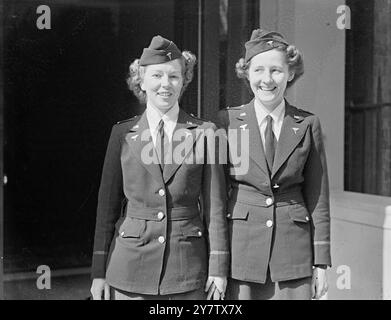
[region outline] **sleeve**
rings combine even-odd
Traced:
[[[327,168],[325,151],[323,141],[321,126],[318,117],[315,117],[311,127],[311,147],[304,170],[304,182],[303,193],[307,208],[312,217],[311,222],[314,259],[313,265],[327,265],[331,266],[330,239],[330,216],[329,193],[329,188]]]
[[[122,182],[122,174],[120,158],[121,148],[117,126],[113,126],[108,144],[103,167],[98,197],[97,213],[95,231],[93,255],[92,259],[91,278],[105,278],[107,260],[109,251],[115,228],[115,224],[120,215],[122,202],[124,198]]]
[[[220,134],[215,125],[213,127],[208,134],[205,135],[206,141],[205,152],[207,152],[203,173],[201,201],[203,214],[208,234],[209,258],[209,276],[228,276],[230,260],[229,244],[228,239],[228,228],[226,216],[226,191],[224,170],[223,166],[220,162],[219,153]]]

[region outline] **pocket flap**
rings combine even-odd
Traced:
[[[132,237],[137,238],[139,238],[143,229],[145,221],[141,220],[132,218],[125,218],[122,223],[119,227],[119,235],[124,238]]]
[[[227,218],[233,220],[246,220],[248,216],[249,212],[249,208],[247,205],[236,202],[237,203],[229,204]]]
[[[182,232],[183,236],[188,237],[195,237],[199,238],[202,237],[203,233],[201,229],[200,228],[196,226],[193,226],[189,228],[182,228]]]
[[[310,221],[310,217],[307,209],[304,203],[299,203],[294,205],[289,208],[289,213],[290,217],[293,221],[307,223]]]

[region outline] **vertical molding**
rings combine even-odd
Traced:
[[[199,68],[201,68],[201,91],[201,117],[208,119],[213,119],[219,108],[219,27],[220,20],[219,13],[219,1],[201,0],[202,4],[202,27],[201,38],[202,44],[201,55],[202,59],[199,60]]]
[[[380,0],[374,2],[374,29],[373,74],[372,80],[373,86],[373,96],[372,98],[375,103],[387,103],[391,102],[391,59],[390,55],[391,47],[391,24],[390,20],[391,10],[391,0]],[[391,196],[391,108],[385,107],[380,110],[382,120],[379,124],[380,131],[378,137],[380,149],[376,150],[379,154],[378,161],[379,179],[376,181],[378,186],[377,194],[387,196]],[[364,155],[369,157],[373,148]]]
[[[238,0],[229,0],[228,7],[228,35],[227,48],[226,71],[226,104],[232,106],[239,105],[247,102],[252,98],[252,94],[246,86],[244,81],[236,76],[235,65],[239,59],[239,58],[244,57],[245,49],[244,45],[250,38],[252,30],[259,27],[259,0],[244,1]]]
[[[0,28],[0,300],[4,300],[3,272],[4,273],[3,263],[4,236],[4,209],[3,202],[4,204],[3,187],[4,175],[3,171],[4,159],[4,98],[4,67],[3,63],[4,59],[4,37],[3,33],[4,27],[4,23],[2,20],[2,24]],[[4,6],[3,1],[0,4],[0,17],[4,17]]]

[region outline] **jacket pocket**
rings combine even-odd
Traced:
[[[203,236],[203,232],[202,232],[201,228],[200,228],[196,226],[193,226],[189,228],[182,228],[182,235],[183,235],[185,239],[194,238],[200,238]]]
[[[307,209],[304,202],[300,203],[298,203],[289,207],[288,209],[289,211],[288,212],[291,219],[296,222],[307,223],[310,221],[310,217]]]
[[[228,211],[227,218],[231,220],[246,220],[248,216],[249,212],[249,208],[250,209],[248,205],[240,203],[241,202],[237,202],[233,203],[229,203],[228,207]]]
[[[126,217],[123,222],[119,226],[118,230],[119,234],[122,238],[140,238],[141,234],[143,231],[145,227],[145,221],[140,219],[130,218]]]

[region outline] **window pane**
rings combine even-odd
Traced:
[[[345,190],[387,196],[391,196],[391,24],[390,20],[391,2],[386,0],[368,1],[347,1],[347,3],[351,9],[352,17],[352,30],[347,30],[346,45],[346,80],[345,173]]]

